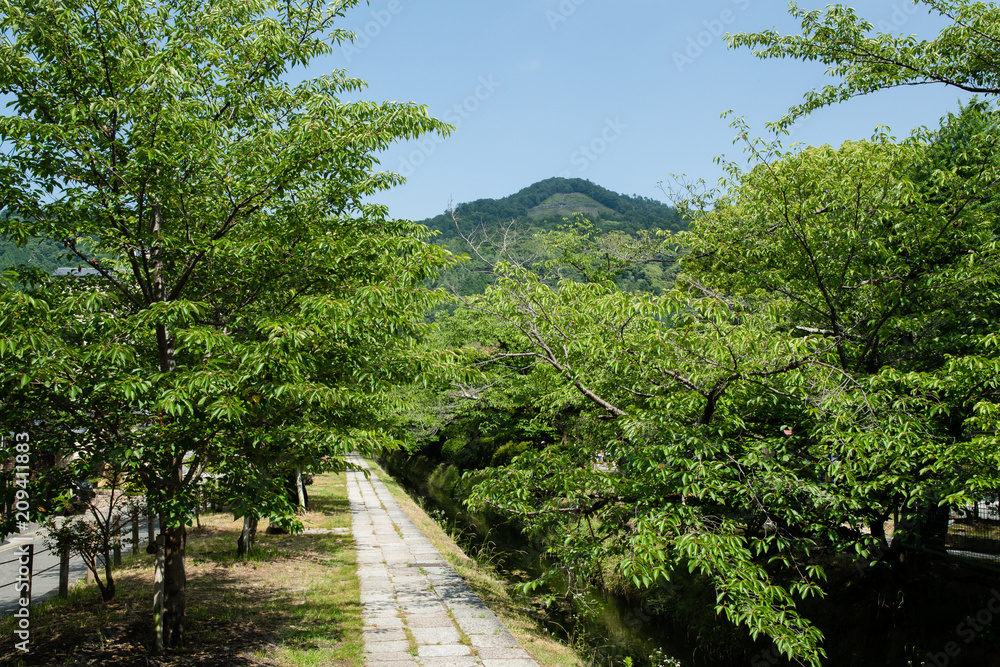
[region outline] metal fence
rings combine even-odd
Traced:
[[[1000,565],[1000,503],[997,498],[980,500],[970,506],[951,509],[948,522],[948,528],[945,538],[945,547],[949,554],[984,562],[994,565]]]
[[[58,553],[58,560],[53,564],[41,569],[35,569],[40,557],[47,554],[56,554],[56,549],[52,547],[41,548],[36,543],[38,536],[28,536],[14,540],[1,556],[12,556],[0,562],[0,568],[6,565],[16,565],[15,576],[9,581],[0,581],[0,595],[11,594],[5,589],[14,586],[17,599],[27,599],[29,605],[40,597],[37,591],[33,591],[33,583],[38,577],[55,569],[59,568],[58,596],[64,598],[68,595],[70,568],[70,560],[73,555],[68,549]],[[141,517],[137,511],[123,521],[120,515],[115,517],[112,532],[117,536],[111,543],[110,556],[114,566],[120,566],[124,544],[131,543],[133,554],[141,547],[140,533],[142,528],[146,529],[148,544],[154,541],[155,520],[151,517]],[[93,573],[87,569],[87,580],[92,581]],[[98,567],[103,568],[103,559],[98,556]]]

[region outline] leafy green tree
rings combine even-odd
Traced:
[[[648,588],[680,572],[700,572],[714,582],[718,611],[756,635],[768,636],[788,657],[819,665],[824,655],[818,630],[797,612],[797,599],[821,594],[825,572],[814,557],[818,550],[874,560],[889,544],[883,527],[893,518],[899,535],[905,516],[998,488],[998,365],[995,334],[997,262],[995,199],[998,181],[995,113],[976,104],[949,118],[940,131],[921,133],[901,143],[879,133],[872,140],[792,151],[750,140],[753,169],[732,171],[720,198],[695,203],[679,290],[662,296],[621,294],[607,282],[553,284],[524,266],[498,264],[499,280],[469,307],[489,319],[477,363],[505,377],[529,364],[516,381],[530,382],[537,404],[575,400],[588,432],[541,451],[527,451],[474,489],[472,507],[510,513],[543,539],[556,562],[599,580],[615,563],[637,588]],[[956,23],[932,43],[870,34],[873,28],[841,5],[809,14],[792,7],[803,20],[803,36],[784,38],[772,32],[734,37],[732,43],[763,47],[762,56],[821,59],[847,81],[810,96],[776,126],[779,130],[815,108],[884,87],[938,81],[993,95],[992,46],[997,10],[978,2],[925,2]]]
[[[527,451],[474,489],[472,507],[507,513],[523,522],[530,534],[543,540],[558,565],[599,581],[609,566],[624,574],[629,587],[652,588],[688,568],[715,580],[719,594],[718,609],[751,630],[772,637],[781,649],[800,657],[817,656],[818,632],[795,613],[794,596],[817,594],[820,574],[805,560],[829,496],[821,487],[822,472],[796,441],[782,435],[782,427],[810,411],[804,392],[807,363],[822,354],[810,339],[784,341],[759,323],[767,314],[708,300],[696,304],[676,295],[626,295],[609,282],[588,284],[565,281],[553,288],[520,269],[501,278],[476,306],[491,315],[515,346],[485,355],[506,374],[510,363],[534,366],[531,375],[516,378],[530,384],[535,406],[578,414],[565,438],[541,451]],[[768,518],[781,522],[779,531],[765,531]],[[778,562],[798,575],[774,572]]]
[[[352,2],[323,4],[258,0],[237,4],[207,0],[163,4],[147,0],[123,5],[102,0],[59,0],[45,4],[6,0],[0,6],[0,92],[13,98],[10,114],[0,117],[0,207],[15,214],[0,223],[0,236],[22,242],[33,236],[61,240],[69,251],[99,271],[101,278],[38,282],[1,292],[0,383],[4,418],[26,417],[62,434],[51,446],[83,456],[98,450],[117,458],[161,517],[166,550],[165,645],[183,642],[185,528],[203,471],[245,476],[241,483],[268,492],[243,509],[273,511],[275,487],[253,462],[262,451],[280,451],[291,460],[342,466],[347,451],[372,452],[390,442],[373,422],[395,400],[389,386],[421,369],[409,353],[423,326],[416,319],[435,298],[420,286],[446,259],[446,253],[422,242],[423,227],[388,218],[386,208],[367,202],[369,196],[400,181],[398,176],[376,171],[376,154],[396,140],[449,129],[415,104],[343,101],[365,85],[339,70],[295,85],[288,83],[290,70],[324,55],[349,36],[335,24]]]
[[[801,21],[801,35],[781,35],[774,29],[755,33],[739,33],[727,37],[730,47],[748,47],[760,58],[789,58],[821,62],[829,66],[828,73],[842,81],[808,93],[802,103],[792,107],[776,127],[787,128],[798,118],[817,109],[861,95],[895,87],[939,83],[956,87],[968,92],[993,96],[1000,93],[1000,73],[993,59],[1000,42],[1000,8],[992,4],[967,0],[915,0],[915,4],[925,6],[928,11],[950,21],[933,40],[922,40],[912,36],[898,36],[874,32],[873,24],[860,17],[854,9],[840,4],[830,5],[824,10],[805,11],[792,1],[789,13]]]

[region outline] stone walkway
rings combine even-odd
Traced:
[[[380,479],[373,472],[368,479],[360,472],[347,472],[347,489],[351,507],[364,618],[365,665],[384,667],[463,667],[477,665],[488,667],[538,667],[536,663],[481,600],[444,560],[434,547],[399,507]],[[361,468],[369,469],[362,460],[353,457],[352,462]]]

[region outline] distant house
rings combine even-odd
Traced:
[[[61,267],[55,269],[52,274],[54,278],[68,275],[75,277],[101,276],[101,274],[97,269],[90,267]]]

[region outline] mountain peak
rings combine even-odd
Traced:
[[[515,220],[530,222],[537,227],[554,227],[575,213],[582,213],[600,227],[610,230],[632,233],[645,229],[668,229],[676,231],[685,228],[685,223],[673,207],[650,198],[619,194],[584,179],[554,177],[537,182],[511,195],[498,199],[481,199],[460,204],[451,211],[421,222],[426,226],[440,232],[439,243],[456,236],[452,213],[465,233],[478,225],[493,226]]]

